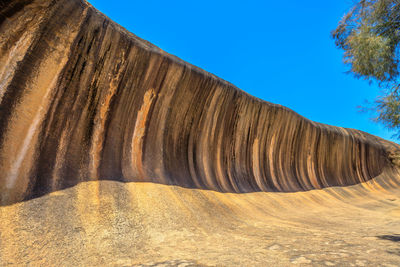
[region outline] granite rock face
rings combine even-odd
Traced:
[[[315,123],[282,106],[269,103],[250,96],[233,85],[179,59],[128,32],[104,16],[83,0],[0,0],[0,266],[340,266],[400,266],[400,197],[399,146],[363,132]]]
[[[82,181],[111,180],[126,182],[150,182],[192,188],[238,193],[262,191],[292,192],[358,184],[379,176],[383,186],[399,175],[395,161],[400,146],[360,131],[331,126],[311,121],[285,107],[260,100],[242,91],[233,85],[166,52],[130,33],[103,15],[84,0],[0,0],[0,203],[7,205],[76,185]]]

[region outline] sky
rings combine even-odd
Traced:
[[[344,65],[342,59],[343,52],[336,48],[330,33],[335,28],[342,17],[352,6],[353,0],[291,0],[281,1],[259,0],[204,0],[200,1],[166,0],[88,0],[92,5],[131,32],[140,37],[151,42],[165,51],[218,76],[232,83],[241,89],[261,99],[286,106],[303,116],[315,121],[337,126],[358,129],[394,141],[399,142],[391,137],[394,133],[375,123],[371,119],[375,114],[360,112],[358,106],[365,105],[365,101],[372,101],[381,93],[376,85],[371,85],[366,81],[357,79],[347,73],[349,66]]]

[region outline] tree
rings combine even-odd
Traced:
[[[375,99],[373,107],[377,114],[373,121],[379,122],[388,128],[397,132],[396,136],[400,139],[400,93],[399,64],[400,24],[400,0],[357,0],[350,11],[343,17],[338,26],[332,33],[336,46],[344,50],[344,63],[350,65],[350,72],[354,74],[356,78],[362,78],[371,82],[375,81],[382,88],[382,95]]]

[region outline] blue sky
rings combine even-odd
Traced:
[[[281,104],[312,120],[333,125],[358,129],[391,140],[392,133],[369,119],[375,114],[361,113],[356,107],[364,104],[366,100],[372,101],[379,93],[379,89],[365,81],[355,79],[352,75],[344,73],[349,69],[342,62],[342,51],[338,50],[330,36],[330,31],[334,29],[341,18],[352,5],[353,0],[308,0],[304,1],[296,0],[277,1],[259,0],[236,1],[216,0],[189,1],[177,0],[115,0],[111,1],[99,0],[88,0],[91,4],[128,30],[158,46],[162,49],[210,72],[234,84],[243,90],[255,96],[270,102]]]

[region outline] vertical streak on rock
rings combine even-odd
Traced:
[[[221,137],[221,150],[224,173],[226,184],[229,185],[233,192],[241,192],[240,184],[238,185],[235,178],[234,169],[234,143],[233,143],[236,124],[237,107],[236,104],[236,92],[230,92],[229,87],[224,87],[224,95],[222,99],[221,106],[221,111],[222,109],[220,120],[222,136]]]
[[[6,181],[6,189],[11,190],[15,187],[16,179],[20,176],[24,175],[20,173],[21,165],[23,161],[27,155],[28,150],[33,140],[35,134],[37,134],[39,125],[43,118],[47,103],[48,103],[50,93],[56,84],[58,76],[57,73],[49,84],[48,88],[44,88],[44,95],[40,98],[44,100],[39,105],[39,109],[36,111],[27,131],[26,130],[26,135],[23,135],[19,150],[17,150],[15,154],[10,154],[10,159],[13,161],[8,171],[9,175]],[[27,181],[26,185],[29,183]]]
[[[0,104],[7,87],[10,83],[17,68],[18,62],[22,61],[33,41],[33,34],[36,30],[33,30],[33,33],[29,31],[25,31],[19,39],[9,51],[5,50],[9,53],[4,53],[4,56],[0,60]]]
[[[283,191],[278,181],[278,179],[276,175],[275,166],[274,166],[276,161],[275,160],[275,152],[277,151],[276,144],[276,138],[277,138],[276,134],[273,134],[270,142],[269,147],[268,160],[271,178],[274,187],[278,189],[278,191]]]
[[[265,187],[260,167],[260,147],[259,140],[260,139],[256,138],[252,146],[252,169],[254,174],[255,180],[259,188],[263,191],[267,191],[268,189],[269,188]]]
[[[40,35],[39,31],[43,24],[45,13],[47,6],[31,5],[27,8],[23,9],[23,6],[30,3],[27,1],[20,4],[20,8],[11,7],[10,11],[6,9],[0,11],[0,35],[1,35],[0,42],[0,104],[1,104],[3,96],[11,82],[15,74],[18,70],[23,60],[27,55],[29,50],[34,46],[36,40],[35,36]],[[5,15],[3,12],[9,13]]]
[[[164,158],[165,134],[167,126],[166,122],[170,104],[175,92],[177,84],[181,77],[183,69],[179,66],[171,62],[169,66],[163,83],[159,91],[158,98],[154,105],[154,114],[158,114],[158,116],[153,116],[148,125],[148,129],[146,137],[147,139],[152,140],[146,150],[146,158],[144,159],[149,177],[153,180],[168,184],[170,180],[168,173],[166,173],[164,165]]]
[[[308,133],[310,133],[309,139],[308,139],[310,143],[306,142],[310,145],[307,149],[308,153],[307,154],[306,163],[308,176],[310,180],[310,182],[313,188],[321,188],[321,187],[318,181],[318,177],[317,176],[315,163],[317,159],[316,160],[317,151],[316,147],[318,139],[317,140],[318,134],[318,129],[314,126],[315,127],[310,127]]]
[[[58,190],[65,181],[63,181],[65,169],[65,163],[71,143],[71,136],[73,136],[73,124],[78,122],[77,120],[71,121],[62,119],[62,109],[60,102],[63,98],[68,90],[62,91],[55,87],[51,105],[48,110],[47,126],[43,127],[43,138],[48,141],[48,149],[44,154],[50,152],[54,157],[51,162],[47,162],[49,167],[48,174],[51,178],[47,181],[41,178],[46,174],[40,168],[38,174],[39,178],[36,182],[34,189],[35,193],[40,193],[38,187],[44,187],[43,183],[50,187],[52,191]],[[65,64],[63,71],[60,75],[61,79],[65,79],[65,75],[68,71],[76,48],[76,44],[82,33],[84,27],[90,18],[90,8],[86,8],[80,12],[78,21],[75,26],[76,33],[68,48],[68,60]],[[76,107],[78,101],[75,99],[67,102],[72,104],[67,107],[70,116],[72,115],[77,108]],[[63,86],[63,84],[58,84],[59,88]],[[43,155],[48,157],[51,155]],[[55,127],[56,122],[58,125]]]
[[[1,154],[9,156],[2,158],[1,169],[6,176],[1,180],[5,182],[1,187],[6,186],[5,201],[9,201],[6,198],[21,199],[30,191],[28,187],[32,181],[31,174],[34,168],[37,155],[34,151],[38,146],[39,129],[50,105],[54,90],[58,83],[59,76],[67,61],[69,52],[65,47],[69,47],[75,38],[79,27],[70,27],[67,22],[57,24],[61,29],[62,35],[54,33],[56,38],[58,38],[58,42],[53,44],[49,39],[55,37],[47,35],[57,21],[51,20],[56,12],[54,11],[49,20],[45,22],[44,31],[42,35],[43,40],[37,42],[32,50],[41,50],[43,57],[37,64],[37,69],[31,73],[29,82],[23,85],[26,89],[19,102],[14,108],[6,134],[4,137],[4,143],[1,149]],[[73,21],[82,15],[80,10],[73,5],[64,8],[63,12],[67,13],[72,12],[70,19]],[[61,6],[57,5],[53,7],[56,11]],[[26,64],[25,68],[33,68]]]
[[[125,51],[122,49],[120,58],[121,61],[116,64],[113,68],[111,80],[107,89],[104,89],[104,93],[101,100],[99,101],[99,105],[98,110],[94,119],[94,127],[92,137],[90,153],[89,172],[89,179],[93,180],[97,180],[99,177],[98,170],[100,165],[101,153],[103,148],[103,144],[105,135],[105,127],[110,109],[110,105],[112,100],[116,93],[123,74],[126,68]],[[108,61],[112,61],[115,62],[115,58],[107,57]],[[104,64],[110,63],[106,61]]]
[[[325,156],[326,154],[325,148],[328,148],[330,152],[329,145],[329,143],[326,143],[326,135],[324,134],[319,134],[319,137],[317,142],[316,151],[316,161],[318,164],[318,166],[324,166]],[[318,176],[319,180],[323,187],[327,187],[330,185],[327,181],[326,172],[326,168],[317,167]],[[320,133],[322,133],[326,131],[327,130],[325,125],[320,125]],[[325,165],[326,166],[328,167],[328,165]]]
[[[226,178],[223,170],[224,168],[222,160],[223,160],[222,156],[224,152],[225,147],[223,145],[222,140],[224,132],[223,123],[221,119],[225,111],[221,109],[221,102],[224,98],[224,91],[222,87],[217,86],[212,96],[202,129],[203,133],[206,134],[211,141],[205,140],[200,135],[200,139],[205,147],[205,143],[209,143],[208,150],[208,155],[213,161],[213,166],[216,186],[221,190],[227,192],[232,191],[232,184]],[[207,181],[206,185],[212,183],[211,179]]]
[[[155,96],[152,88],[145,93],[143,100],[143,103],[137,115],[136,121],[132,138],[131,147],[131,154],[132,170],[134,171],[133,176],[138,181],[143,181],[145,178],[145,173],[143,167],[143,160],[142,156],[143,152],[143,140],[145,133],[146,126],[146,122],[148,118],[150,108]]]
[[[215,172],[216,178],[220,187],[222,191],[227,192],[234,192],[238,190],[235,186],[230,179],[227,179],[227,175],[225,154],[226,144],[225,132],[226,132],[225,126],[227,122],[225,116],[227,111],[218,107],[225,106],[227,100],[226,95],[226,86],[217,86],[216,91],[210,104],[210,108],[212,108],[210,111],[213,116],[210,123],[212,124],[212,132],[215,133],[214,136],[215,140],[214,145],[216,153],[215,158]]]
[[[124,142],[124,155],[122,159],[122,170],[124,179],[130,181],[134,180],[143,181],[148,181],[150,180],[147,174],[147,168],[144,163],[145,159],[145,149],[147,148],[146,141],[149,123],[151,122],[151,113],[158,97],[158,92],[162,86],[167,70],[163,68],[163,60],[159,55],[151,53],[148,55],[149,59],[144,71],[140,74],[142,75],[140,83],[136,84],[136,89],[135,100],[136,104],[131,112],[136,116],[135,120],[128,124],[125,131],[127,141]],[[127,117],[126,119],[131,119]]]
[[[201,103],[200,107],[203,111],[200,116],[199,121],[199,130],[192,129],[189,147],[192,148],[188,153],[192,158],[189,162],[189,168],[196,187],[203,187],[210,188],[214,190],[221,190],[221,184],[216,173],[214,172],[216,163],[214,159],[215,155],[215,151],[220,149],[222,149],[215,144],[216,128],[218,126],[214,118],[218,113],[218,99],[220,99],[220,93],[213,83],[210,83],[211,93],[204,98],[204,103]]]

